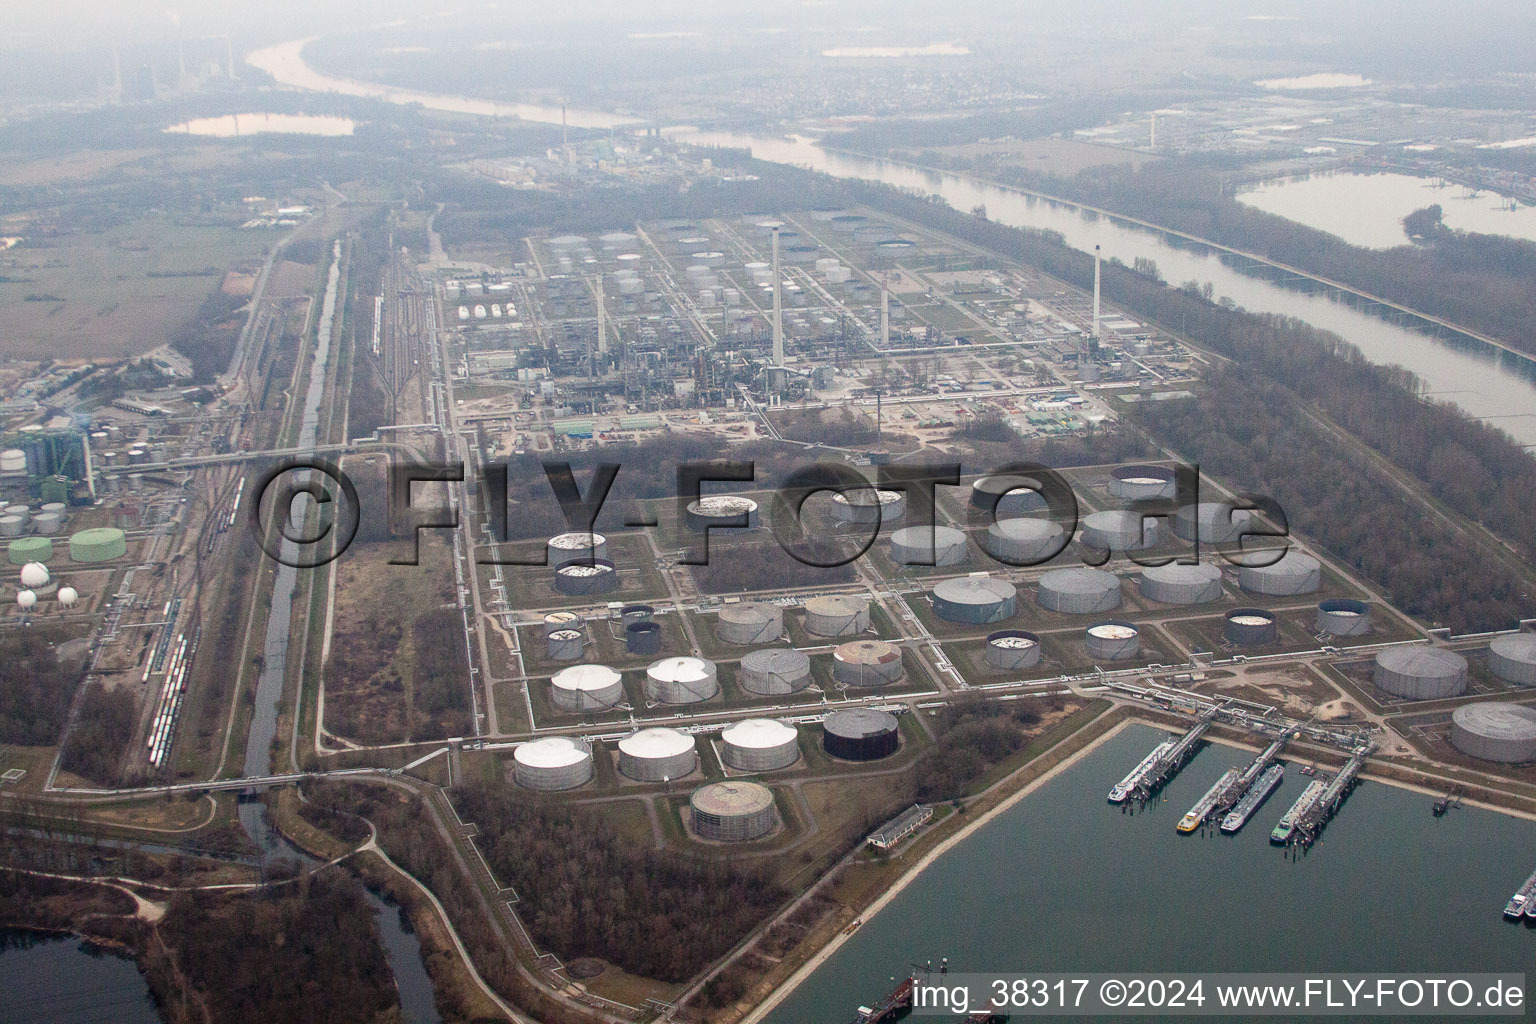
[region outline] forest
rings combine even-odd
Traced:
[[[454,792],[454,803],[462,819],[478,824],[482,851],[500,882],[516,889],[523,898],[518,910],[541,948],[553,949],[564,959],[595,956],[640,975],[666,981],[684,981],[725,952],[783,901],[787,894],[762,871],[733,863],[688,857],[652,849],[618,833],[603,816],[571,807],[555,805],[506,787],[479,784]]]
[[[132,738],[135,723],[135,699],[128,687],[109,689],[97,682],[91,684],[83,697],[79,711],[62,752],[61,768],[96,783],[110,785],[118,783],[125,753]]]
[[[55,742],[62,727],[79,678],[79,665],[71,667],[60,662],[46,635],[31,631],[11,631],[0,644],[0,743],[22,746],[44,746]]]

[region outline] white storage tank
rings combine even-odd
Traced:
[[[1491,643],[1488,655],[1488,665],[1493,674],[1507,682],[1528,686],[1536,686],[1536,633],[1519,633],[1496,637]]]
[[[1089,626],[1085,632],[1085,647],[1090,657],[1098,661],[1131,659],[1139,653],[1139,629],[1134,623],[1120,620],[1112,620]]]
[[[543,629],[546,636],[559,630],[582,629],[584,625],[584,620],[580,614],[570,611],[557,611],[544,615],[543,620]]]
[[[606,538],[601,534],[581,532],[568,532],[550,538],[547,543],[547,565],[559,566],[567,562],[575,561],[591,563],[607,557],[607,549]]]
[[[707,785],[694,792],[690,799],[691,821],[696,834],[705,839],[720,842],[743,842],[761,838],[773,832],[778,824],[778,814],[772,793],[768,788],[757,783],[742,781],[726,781]]]
[[[713,662],[690,656],[672,656],[652,663],[646,671],[645,690],[651,699],[664,704],[686,704],[707,700],[719,694],[718,670]]]
[[[552,678],[552,701],[556,707],[569,712],[585,712],[603,710],[615,706],[623,697],[622,677],[619,672],[607,666],[592,664],[570,666],[559,671]]]
[[[994,558],[1009,565],[1028,566],[1044,564],[1065,549],[1068,539],[1061,525],[1050,520],[1030,517],[1000,519],[989,526],[981,538],[981,546]]]
[[[1140,551],[1156,546],[1159,541],[1158,519],[1146,517],[1138,511],[1110,510],[1093,513],[1083,518],[1082,543],[1089,548],[1114,552]]]
[[[1009,671],[1031,668],[1039,664],[1042,654],[1039,635],[1027,631],[1010,629],[995,632],[987,636],[984,658],[987,665],[996,669]]]
[[[1139,589],[1144,598],[1166,604],[1181,605],[1203,604],[1222,598],[1221,569],[1208,561],[1192,565],[1171,564],[1145,568],[1141,574]]]
[[[741,659],[736,681],[747,691],[759,695],[785,695],[801,691],[811,684],[810,658],[802,652],[787,647],[752,651]]]
[[[1156,465],[1133,465],[1120,467],[1111,471],[1108,488],[1111,494],[1124,500],[1153,500],[1174,498],[1176,491],[1176,479],[1174,469]]]
[[[1467,704],[1455,710],[1452,717],[1451,743],[1465,754],[1484,760],[1501,763],[1522,763],[1536,761],[1536,708],[1527,705],[1497,702]]]
[[[619,588],[619,579],[615,564],[605,558],[592,562],[581,560],[568,561],[559,565],[554,574],[554,586],[559,593],[572,596],[586,596],[609,593]]]
[[[1227,502],[1202,502],[1195,505],[1188,505],[1179,509],[1174,515],[1174,531],[1177,536],[1187,541],[1195,541],[1198,527],[1198,542],[1205,544],[1217,544],[1230,542],[1239,537],[1248,526],[1254,513],[1250,510],[1239,509]]]
[[[619,771],[627,777],[642,782],[659,782],[679,779],[692,773],[696,766],[695,741],[693,737],[670,728],[656,727],[639,730],[619,741]]]
[[[577,738],[555,736],[538,739],[519,745],[514,752],[514,778],[518,785],[535,791],[558,791],[576,788],[591,780],[594,773],[594,762],[591,749],[585,741]]]
[[[902,654],[899,647],[882,640],[862,639],[839,644],[833,651],[833,676],[838,682],[854,687],[881,687],[900,681],[904,673]]]
[[[1120,580],[1113,573],[1089,568],[1073,568],[1048,571],[1038,580],[1037,601],[1040,606],[1048,610],[1074,614],[1085,614],[1112,610],[1121,604]]]
[[[759,645],[775,642],[783,633],[783,610],[778,606],[764,602],[743,602],[722,607],[717,617],[716,636],[724,643],[740,645]]]
[[[560,661],[578,661],[584,654],[584,634],[579,630],[555,630],[546,636],[547,654],[550,659]]]
[[[1340,598],[1325,600],[1318,604],[1315,626],[1317,632],[1330,634],[1334,636],[1356,636],[1368,634],[1371,629],[1370,606],[1364,601]]]
[[[834,494],[832,501],[833,517],[844,523],[870,524],[878,522],[895,522],[904,516],[904,497],[901,491],[870,488],[859,488]]]
[[[1239,584],[1244,590],[1254,594],[1270,596],[1293,596],[1317,591],[1321,585],[1321,563],[1315,558],[1297,550],[1289,550],[1271,565],[1259,567],[1242,566],[1238,570]]]
[[[938,526],[931,527],[913,526],[896,530],[890,537],[890,558],[898,564],[928,566],[951,566],[964,562],[967,556],[966,538],[962,531],[950,527]]]
[[[799,758],[798,731],[791,726],[773,719],[759,718],[740,721],[722,731],[722,761],[728,766],[737,770],[757,772],[778,770],[794,764]]]
[[[863,598],[851,595],[820,595],[805,601],[805,627],[808,633],[816,636],[830,638],[855,635],[868,629],[870,625],[869,603]]]

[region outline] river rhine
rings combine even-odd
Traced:
[[[1350,796],[1311,853],[1298,858],[1267,842],[1270,829],[1305,786],[1295,769],[1238,835],[1178,835],[1174,824],[1226,767],[1246,762],[1250,754],[1218,744],[1203,750],[1163,792],[1161,801],[1133,815],[1106,803],[1106,791],[1154,745],[1161,732],[1138,724],[1123,731],[985,825],[929,866],[768,1015],[766,1024],[844,1024],[858,1006],[882,997],[907,965],[949,956],[953,970],[974,972],[1083,971],[1529,971],[1536,932],[1502,919],[1503,903],[1536,864],[1536,823],[1468,807],[1434,819],[1428,796],[1377,783],[1364,783]]]

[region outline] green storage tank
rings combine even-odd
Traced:
[[[123,557],[126,553],[126,540],[123,531],[117,528],[103,527],[83,530],[71,535],[69,542],[70,559],[77,562],[101,562]]]
[[[31,562],[47,562],[53,555],[53,545],[49,538],[41,536],[33,536],[15,539],[8,544],[8,562],[13,565],[21,565]]]

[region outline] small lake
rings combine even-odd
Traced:
[[[161,1020],[145,981],[132,959],[74,937],[16,929],[0,929],[0,1024],[100,1024],[106,1020],[118,1024],[158,1024]]]
[[[230,138],[261,134],[297,134],[334,137],[353,135],[356,125],[352,119],[337,116],[260,113],[244,113],[214,117],[194,119],[176,124],[163,129],[165,133],[224,138]]]
[[[1452,229],[1536,241],[1536,207],[1519,205],[1511,209],[1507,198],[1488,191],[1478,191],[1428,178],[1396,173],[1335,172],[1270,181],[1242,191],[1238,197],[1243,204],[1330,233],[1352,245],[1377,250],[1410,244],[1401,220],[1414,211],[1437,203],[1442,207],[1444,223]]]

